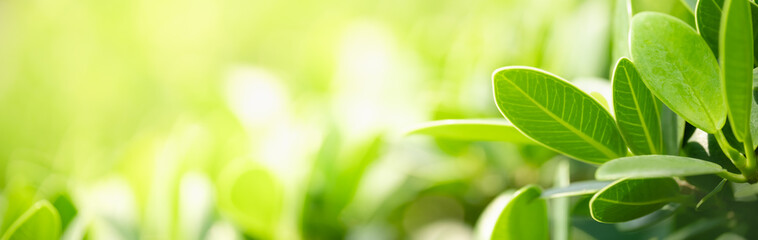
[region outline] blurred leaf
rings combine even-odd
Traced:
[[[689,9],[689,10],[694,12],[695,11],[697,2],[700,2],[697,0],[681,0],[684,5],[686,5]]]
[[[750,139],[751,109],[753,100],[752,91],[752,72],[754,59],[752,34],[745,34],[753,31],[750,5],[747,0],[724,0],[724,13],[721,19],[721,26],[719,38],[719,49],[720,75],[727,104],[728,116],[735,137],[742,142]]]
[[[698,235],[708,231],[722,224],[726,223],[726,219],[722,218],[713,218],[709,219],[700,219],[693,223],[686,226],[680,228],[668,236],[667,235],[666,240],[679,240],[692,239]]]
[[[729,232],[730,233],[725,233],[719,236],[716,240],[745,240],[746,238],[740,235],[735,233]]]
[[[646,155],[642,156],[636,156],[620,158],[612,160],[599,167],[596,173],[596,178],[600,180],[610,180],[624,178],[645,178],[676,177],[710,174],[717,174],[727,172],[722,167],[714,163],[692,158],[675,156],[661,155]]]
[[[222,213],[228,214],[241,229],[250,236],[260,238],[272,238],[282,210],[283,193],[282,186],[275,177],[267,170],[261,167],[251,167],[240,164],[231,164],[223,173],[219,182],[219,192],[218,198]]]
[[[527,186],[514,193],[513,198],[511,198],[502,210],[496,222],[490,239],[500,239],[504,240],[515,239],[549,239],[549,229],[547,216],[546,201],[540,197],[541,191],[539,187],[535,186]]]
[[[556,198],[576,196],[591,194],[593,194],[600,190],[609,185],[613,181],[582,181],[572,183],[568,186],[548,189],[543,192],[541,196],[543,198]]]
[[[628,36],[629,34],[629,27],[632,17],[632,13],[631,0],[615,0],[615,6],[613,15],[613,25],[612,60],[618,59],[622,57],[630,57],[629,48]]]
[[[719,33],[722,10],[724,0],[701,0],[697,6],[696,13],[696,23],[698,32],[707,43],[714,54],[714,56],[719,56],[718,52],[719,46]]]
[[[61,226],[62,230],[66,230],[69,225],[78,212],[76,207],[70,198],[67,194],[60,194],[55,199],[52,204],[59,213],[61,221]]]
[[[607,187],[596,193],[590,202],[590,209],[593,219],[606,223],[624,222],[644,216],[653,212],[659,209],[670,202],[674,202],[680,199],[678,183],[671,178],[655,178],[651,179],[623,179],[613,183]]]
[[[667,219],[673,215],[674,215],[681,205],[682,204],[676,203],[669,203],[660,209],[642,217],[629,221],[617,224],[618,229],[621,231],[635,231],[643,229],[656,224]]]
[[[40,240],[52,240],[59,239],[61,231],[60,217],[56,209],[46,200],[43,200],[36,203],[17,219],[13,223],[3,235],[1,240],[27,240],[31,239]]]
[[[550,239],[559,240],[567,240],[571,237],[570,210],[570,198],[555,198],[550,201],[550,206],[551,214],[549,215],[550,219],[550,225],[552,228]],[[559,187],[567,187],[570,183],[570,174],[571,172],[569,159],[564,158],[559,160],[554,181],[554,186]]]
[[[517,130],[508,120],[502,119],[466,119],[454,120],[441,120],[425,123],[408,131],[408,134],[420,134],[449,139],[472,141],[499,141],[519,143],[527,143],[531,144],[535,143]]]
[[[507,67],[496,70],[493,76],[495,99],[501,113],[526,135],[547,147],[570,156],[576,159],[594,163],[600,163],[626,154],[626,149],[613,119],[607,111],[590,96],[564,80],[541,70],[523,67]]]
[[[632,57],[643,80],[654,95],[680,116],[695,126],[709,133],[713,133],[719,130],[726,120],[726,111],[720,84],[718,80],[718,64],[705,41],[690,27],[682,21],[668,15],[657,13],[639,13],[632,19],[631,46]]]
[[[482,212],[479,217],[475,225],[475,239],[480,240],[488,240],[492,238],[492,234],[499,217],[504,208],[507,206],[514,196],[515,190],[509,190],[503,193],[502,193],[490,202]]]
[[[5,188],[3,194],[6,201],[6,208],[2,215],[2,228],[0,228],[0,232],[5,232],[12,223],[19,217],[34,203],[35,195],[38,190],[34,187],[21,180],[14,181],[11,181]]]
[[[652,94],[640,77],[633,63],[628,58],[622,58],[617,62],[613,77],[613,100],[617,123],[622,136],[633,153],[638,155],[655,154],[659,154],[663,153],[662,137],[659,107],[660,103]]]
[[[683,21],[694,28],[695,26],[695,18],[693,10],[683,1],[691,1],[689,0],[632,0],[632,8],[635,15],[642,12],[649,11],[657,12],[662,13],[673,16]]]

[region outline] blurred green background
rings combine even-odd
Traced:
[[[121,1],[83,0],[0,0],[0,184],[2,191],[0,233],[36,200],[48,199],[62,215],[64,239],[467,239],[482,209],[501,191],[531,183],[551,186],[555,154],[540,147],[490,142],[465,142],[404,135],[405,128],[430,120],[456,118],[501,118],[492,100],[490,73],[499,66],[516,65],[539,67],[567,79],[587,82],[590,89],[607,78],[612,62],[612,0],[423,0],[419,1],[289,0],[280,1],[220,0],[143,0]],[[664,11],[687,13],[682,2],[649,1]]]

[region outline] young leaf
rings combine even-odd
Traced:
[[[410,134],[422,134],[436,137],[459,140],[474,141],[501,141],[517,143],[523,143],[534,144],[534,142],[525,136],[514,127],[508,120],[502,119],[466,119],[454,120],[441,120],[425,123],[414,128],[407,133]]]
[[[593,218],[599,222],[610,223],[622,222],[632,220],[649,214],[659,209],[670,202],[674,202],[680,199],[679,187],[675,180],[671,178],[655,178],[651,179],[623,179],[613,183],[607,187],[596,193],[590,201],[590,211]]]
[[[50,240],[59,239],[60,237],[61,225],[59,213],[48,201],[42,200],[31,206],[26,212],[13,222],[13,223],[2,236],[2,240],[22,240],[27,239]]]
[[[644,84],[639,75],[633,63],[628,58],[621,58],[617,63],[612,77],[613,93],[613,101],[617,123],[622,136],[633,153],[638,155],[657,154],[661,154],[663,150],[661,126],[660,117],[659,102],[652,94]]]
[[[542,239],[549,239],[549,232],[546,205],[546,201],[540,197],[541,191],[539,187],[531,185],[524,187],[515,193],[505,206],[497,219],[490,239],[500,239],[504,240],[515,239],[533,239],[537,240]]]
[[[692,158],[666,155],[645,155],[641,156],[636,156],[620,158],[609,161],[598,168],[595,175],[598,180],[610,180],[624,178],[653,178],[681,176],[690,176],[708,174],[718,174],[726,171],[720,166],[714,163]]]
[[[680,116],[695,126],[709,133],[714,133],[722,127],[726,120],[726,110],[718,76],[718,64],[707,44],[695,31],[685,23],[675,18],[664,14],[649,12],[638,13],[633,18],[630,36],[631,44],[631,55],[643,80],[654,95]]]
[[[698,1],[696,8],[696,24],[698,32],[707,43],[714,54],[714,56],[718,56],[719,43],[719,33],[722,10],[724,0],[704,0],[702,1]]]
[[[747,0],[726,0],[724,4],[724,10],[721,20],[719,40],[719,58],[721,66],[720,70],[721,84],[724,96],[727,103],[728,115],[734,135],[739,141],[744,141],[750,132],[750,117],[753,98],[752,93],[753,45],[752,34],[746,34],[752,32],[752,23],[750,5]]]
[[[557,198],[564,197],[577,196],[589,194],[593,194],[605,187],[609,185],[612,181],[583,181],[570,184],[569,186],[549,189],[544,191],[541,196],[543,198]]]
[[[626,155],[626,148],[611,115],[596,101],[590,96],[564,80],[549,73],[537,69],[525,67],[507,67],[496,70],[493,75],[494,94],[497,106],[503,115],[508,119],[523,133],[538,142],[550,148],[576,159],[592,163],[602,163],[608,160]]]

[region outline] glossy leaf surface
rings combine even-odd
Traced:
[[[1,240],[21,240],[28,239],[47,240],[60,239],[61,225],[59,213],[48,201],[44,200],[36,203],[29,208],[26,212],[13,222],[13,223],[3,235]]]
[[[613,76],[613,101],[616,119],[620,131],[622,136],[633,153],[638,155],[657,154],[661,154],[663,150],[661,126],[660,117],[659,102],[652,94],[645,85],[635,67],[633,63],[627,58],[621,58],[616,65]]]
[[[466,119],[454,120],[441,120],[425,123],[416,127],[409,131],[408,134],[420,134],[449,139],[471,141],[501,141],[517,143],[533,143],[535,142],[525,136],[514,127],[508,120],[502,119]]]
[[[547,215],[546,202],[544,199],[540,198],[541,192],[540,188],[536,186],[526,186],[515,193],[505,206],[497,219],[490,239],[516,240],[517,239],[549,239],[549,231]]]
[[[494,92],[496,103],[502,114],[514,124],[524,134],[547,147],[574,158],[592,163],[602,163],[608,160],[626,155],[626,150],[623,141],[612,117],[601,105],[590,96],[564,80],[549,73],[537,69],[525,67],[507,67],[496,70],[493,76]]]
[[[638,156],[626,157],[612,160],[600,166],[596,172],[596,179],[603,180],[610,180],[624,178],[654,178],[680,176],[689,176],[709,174],[717,174],[726,171],[720,166],[714,163],[692,158],[666,155],[644,155]]]
[[[652,179],[626,179],[617,181],[595,194],[590,201],[590,211],[593,218],[600,222],[611,223],[629,221],[649,214],[659,209],[669,203],[679,200],[679,185],[671,178],[654,178]]]
[[[721,65],[720,72],[721,82],[727,104],[728,114],[732,129],[736,138],[742,142],[750,132],[750,121],[752,102],[753,101],[752,92],[753,46],[752,34],[747,34],[752,32],[752,23],[750,5],[747,0],[726,0],[724,4],[719,39],[719,61]]]
[[[726,121],[726,108],[719,80],[718,64],[707,43],[690,27],[685,23],[675,18],[664,14],[649,12],[638,13],[633,17],[630,36],[632,57],[643,80],[654,95],[680,116],[695,126],[707,132],[712,133],[720,129]]]

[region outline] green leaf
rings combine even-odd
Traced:
[[[279,219],[283,207],[282,204],[283,192],[281,184],[272,173],[260,166],[250,166],[245,162],[239,161],[227,166],[222,172],[218,185],[219,185],[218,197],[219,201],[219,206],[223,213],[230,217],[235,223],[242,230],[249,235],[264,238],[272,238],[274,233],[274,229]]]
[[[534,142],[520,132],[508,120],[502,119],[466,119],[454,120],[441,120],[425,123],[410,130],[407,134],[420,134],[443,138],[470,141],[501,141],[517,143],[523,143],[534,144]]]
[[[632,220],[649,214],[659,209],[668,203],[677,201],[681,198],[679,192],[679,187],[675,180],[671,178],[655,178],[651,179],[624,179],[617,181],[595,194],[590,201],[590,211],[593,218],[599,222],[610,223],[622,222]]]
[[[616,119],[620,131],[622,136],[633,153],[638,155],[657,154],[661,154],[663,150],[660,116],[660,112],[659,108],[660,104],[644,84],[637,71],[633,63],[628,58],[621,58],[616,65],[613,75],[613,101]]]
[[[666,155],[645,155],[641,156],[636,156],[620,158],[609,161],[598,168],[595,175],[598,180],[610,180],[624,178],[651,178],[670,177],[679,176],[677,177],[710,174],[718,174],[726,171],[720,166],[714,163],[692,158]]]
[[[744,141],[749,137],[751,124],[750,117],[753,98],[752,95],[752,73],[754,56],[753,53],[753,43],[752,34],[745,34],[752,32],[752,23],[750,5],[747,0],[726,0],[724,4],[724,12],[721,19],[721,26],[719,38],[719,61],[721,65],[720,72],[721,82],[724,95],[727,103],[728,115],[731,126],[735,136],[739,141]]]
[[[504,240],[515,239],[533,239],[537,240],[542,239],[549,239],[549,231],[547,215],[546,202],[544,199],[540,198],[541,192],[540,188],[534,185],[530,185],[522,188],[513,195],[501,212],[494,226],[490,239],[500,239]]]
[[[575,182],[565,187],[561,187],[549,189],[544,191],[541,196],[543,198],[556,198],[576,196],[591,194],[593,194],[607,186],[613,182],[609,181],[581,181],[579,182]]]
[[[564,80],[556,76],[538,69],[523,67],[507,67],[496,70],[493,76],[494,92],[496,103],[502,114],[514,124],[524,134],[547,147],[579,160],[594,163],[602,163],[608,160],[626,155],[626,148],[612,117],[601,105],[590,96]]]
[[[719,43],[719,31],[721,23],[722,7],[724,3],[724,0],[703,0],[698,2],[696,9],[696,24],[698,32],[707,43],[714,54],[714,56],[718,56]]]
[[[632,17],[631,0],[616,0],[615,2],[613,24],[613,30],[612,55],[613,59],[618,59],[622,57],[629,57],[629,42],[628,44],[629,27]]]
[[[61,226],[60,217],[58,212],[47,200],[43,200],[37,202],[29,208],[26,212],[13,222],[13,223],[3,235],[1,240],[22,240],[26,239],[45,240],[60,239]]]
[[[718,63],[708,47],[707,43],[690,27],[685,23],[675,18],[664,14],[648,12],[644,12],[633,16],[631,31],[631,49],[632,57],[643,80],[654,95],[680,116],[695,126],[709,133],[714,133],[722,127],[726,120],[726,110],[719,80]]]

